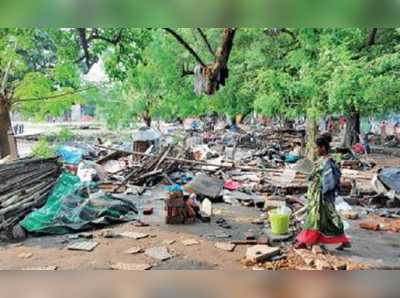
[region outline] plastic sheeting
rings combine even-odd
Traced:
[[[138,219],[138,211],[135,205],[129,201],[117,198],[98,190],[98,185],[95,183],[82,183],[78,177],[67,173],[63,173],[56,185],[45,206],[27,216],[20,224],[24,228],[29,232],[58,235],[66,234],[71,232],[88,230],[97,227],[103,227],[111,224],[132,221]]]
[[[133,141],[159,141],[161,138],[161,132],[154,128],[148,127],[143,127],[139,129],[139,131],[133,134]]]
[[[400,169],[393,168],[381,169],[371,182],[375,190],[378,194],[382,194],[392,200],[396,198],[400,201]]]
[[[56,147],[55,152],[59,155],[60,155],[63,160],[68,164],[74,165],[78,165],[82,160],[82,158],[85,152],[81,149],[73,147],[67,146]]]
[[[379,178],[384,184],[384,185],[398,193],[400,193],[400,169],[392,168],[388,168],[386,169],[382,169],[378,174]]]

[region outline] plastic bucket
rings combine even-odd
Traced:
[[[290,223],[290,219],[291,215],[290,213],[286,214],[277,214],[277,210],[273,210],[269,212],[269,220],[271,224],[272,233],[275,235],[285,235],[289,233]]]

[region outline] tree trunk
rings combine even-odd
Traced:
[[[308,117],[307,120],[306,132],[307,134],[307,156],[310,160],[314,160],[315,158],[315,154],[314,150],[315,144],[316,141],[318,136],[317,121],[312,117]]]
[[[9,105],[6,103],[4,99],[0,97],[0,156],[3,158],[9,155],[11,155],[11,145],[9,141],[9,136],[8,134],[11,129],[12,124],[11,121]]]
[[[236,32],[236,28],[225,28],[223,32],[222,37],[220,44],[217,49],[216,54],[216,58],[209,77],[209,83],[205,94],[212,95],[220,89],[220,85],[225,86],[229,75],[228,63],[229,59],[231,53]]]
[[[146,126],[151,127],[152,125],[152,117],[148,114],[146,115],[144,115],[143,117],[144,123],[145,121]]]
[[[346,115],[346,129],[344,138],[343,142],[343,146],[347,148],[351,148],[355,145],[360,142],[360,129],[361,123],[360,119],[361,117],[359,112],[353,112]]]

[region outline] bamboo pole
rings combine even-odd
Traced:
[[[276,169],[265,169],[257,167],[240,166],[232,165],[222,165],[199,161],[195,161],[178,158],[168,157],[164,159],[174,161],[180,163],[196,165],[203,166],[207,166],[220,168],[233,169],[237,169],[256,172],[265,172],[282,173],[282,170]],[[140,156],[151,157],[157,157],[157,155],[148,154],[140,152],[133,151],[129,151],[121,150],[104,146],[97,146],[99,147],[107,150],[119,152],[127,154]]]

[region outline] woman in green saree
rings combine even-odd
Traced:
[[[336,210],[335,205],[336,194],[340,187],[341,172],[334,161],[329,155],[331,138],[327,137],[319,138],[316,142],[315,153],[322,158],[310,176],[309,181],[307,219],[302,233],[297,238],[298,243],[295,246],[295,248],[306,248],[311,245],[320,243],[323,244],[340,244],[337,250],[342,250],[346,248],[351,248],[350,239],[344,234],[344,226],[341,217]]]

